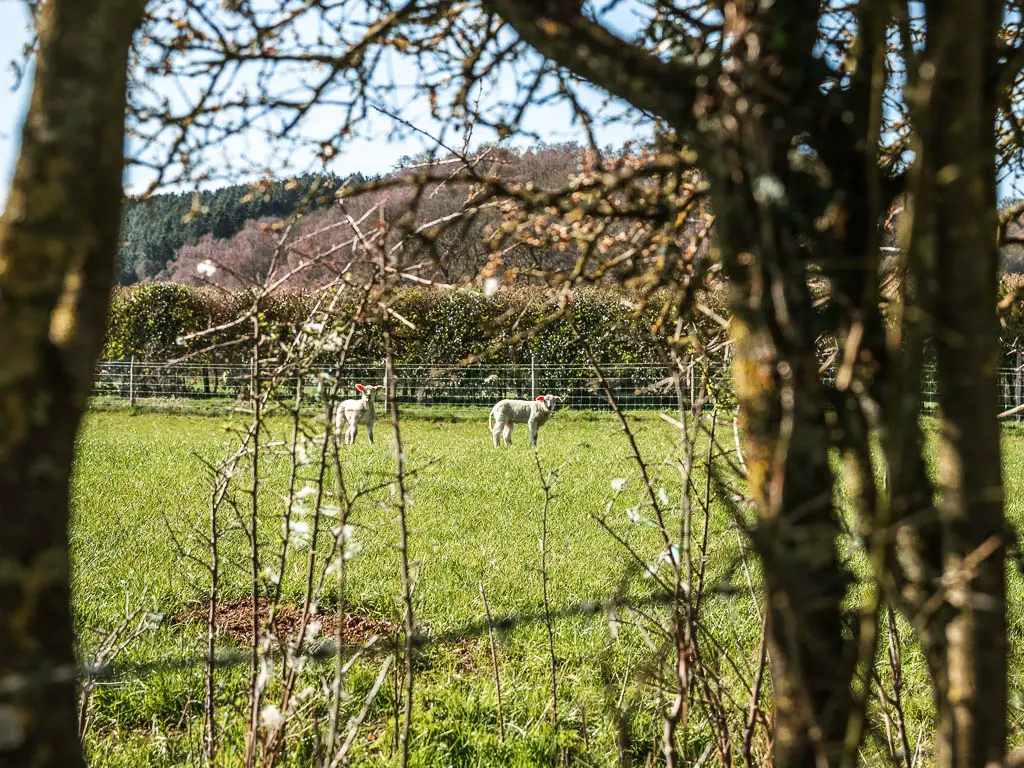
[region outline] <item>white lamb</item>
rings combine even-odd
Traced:
[[[358,425],[364,425],[367,430],[368,439],[371,444],[374,442],[373,427],[376,417],[373,398],[376,392],[385,388],[381,384],[369,388],[357,383],[356,388],[360,394],[360,399],[347,399],[337,404],[335,412],[335,435],[341,435],[343,425],[347,425],[344,435],[344,445],[354,444],[357,435]]]
[[[537,397],[534,401],[506,399],[495,404],[490,413],[488,423],[491,430],[494,446],[499,448],[502,432],[505,444],[511,445],[511,437],[514,424],[528,424],[530,432],[530,444],[536,447],[539,428],[550,419],[562,398],[556,395],[549,394]]]

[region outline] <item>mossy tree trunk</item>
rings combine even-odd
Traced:
[[[3,353],[0,357],[0,766],[71,766],[83,764],[76,726],[74,632],[71,614],[68,547],[69,483],[76,434],[90,388],[95,360],[105,333],[105,316],[113,278],[122,196],[124,125],[128,51],[143,10],[142,0],[49,0],[40,4],[34,89],[21,139],[20,155],[0,229],[0,324],[3,328]]]
[[[929,169],[936,226],[933,239],[937,298],[934,317],[940,416],[938,516],[941,528],[941,578],[933,585],[931,601],[919,610],[922,637],[934,680],[937,714],[935,754],[937,765],[977,768],[998,764],[1004,758],[1006,737],[1007,665],[1005,570],[1006,524],[1004,519],[999,426],[998,421],[999,326],[995,311],[998,295],[996,172],[996,71],[1002,4],[996,0],[963,3],[956,0],[932,0],[926,7],[929,41],[925,62],[934,74],[926,121],[936,129],[927,134],[922,148]]]

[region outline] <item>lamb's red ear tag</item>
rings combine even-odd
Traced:
[[[364,386],[360,384],[356,384],[356,386],[357,390],[361,392],[364,391],[365,387]]]
[[[536,400],[539,401],[543,401],[545,400],[544,396],[537,396]]]

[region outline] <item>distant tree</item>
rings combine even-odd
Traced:
[[[305,210],[313,210],[332,203],[334,192],[342,183],[340,178],[331,174],[306,174],[290,179],[263,180],[253,184],[232,185],[209,191],[158,194],[142,200],[128,202],[122,222],[118,282],[124,285],[154,277],[163,270],[183,246],[197,243],[207,234],[218,240],[228,239],[240,231],[247,221],[287,217],[304,201]],[[357,184],[366,178],[357,174],[349,182]]]
[[[229,289],[247,288],[261,284],[269,278],[277,243],[271,230],[274,220],[264,219],[259,221],[250,220],[243,223],[240,231],[227,239],[216,239],[213,234],[204,235],[197,243],[183,246],[172,260],[152,280],[160,282],[172,282],[187,285],[213,285]]]

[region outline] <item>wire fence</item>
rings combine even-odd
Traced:
[[[531,398],[548,393],[561,395],[573,409],[606,410],[611,409],[599,377],[591,366],[525,364],[477,364],[457,368],[422,365],[398,365],[394,368],[396,397],[400,405],[486,407],[503,398]],[[170,401],[207,401],[212,404],[248,401],[251,371],[248,365],[226,364],[138,362],[130,360],[99,363],[91,395],[98,401],[117,405],[142,406]],[[710,394],[718,404],[731,402],[731,373],[726,363],[695,361],[682,373],[678,388],[670,370],[661,365],[629,364],[601,366],[605,381],[621,410],[678,409],[681,398],[687,408],[696,400],[708,400]],[[320,401],[328,372],[325,367],[277,381],[281,398],[291,398],[301,386],[305,403]],[[999,370],[1001,412],[1024,405],[1024,366]],[[355,383],[385,384],[385,365],[358,363],[347,365],[341,374],[342,396],[353,396]],[[938,393],[934,369],[926,369],[922,385],[922,410],[928,414],[936,408]]]
[[[574,409],[597,410],[610,408],[601,380],[590,366],[526,365],[475,365],[455,368],[421,365],[399,365],[394,368],[396,398],[401,405],[488,406],[503,398],[530,398],[549,393],[563,396]],[[146,406],[147,402],[174,400],[241,401],[248,400],[251,369],[244,365],[182,363],[172,364],[131,361],[110,361],[99,364],[92,393],[95,398]],[[677,408],[680,396],[688,404],[711,388],[720,391],[728,388],[728,370],[720,365],[710,368],[693,363],[685,373],[678,387],[665,367],[657,365],[615,365],[602,368],[605,382],[622,409]],[[312,369],[300,377],[295,375],[276,381],[281,398],[291,398],[301,386],[305,403],[321,399],[328,369]],[[353,396],[355,384],[385,384],[385,366],[381,364],[349,364],[341,373],[342,396]]]

